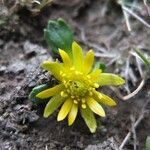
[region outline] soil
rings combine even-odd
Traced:
[[[147,136],[150,136],[150,121],[149,117],[150,113],[150,103],[147,102],[150,98],[150,80],[148,76],[145,80],[145,84],[139,93],[130,99],[125,101],[121,100],[116,94],[116,93],[106,87],[103,90],[111,96],[117,99],[118,105],[114,108],[106,108],[107,117],[102,119],[97,116],[98,128],[95,134],[91,134],[80,116],[79,116],[74,125],[70,127],[67,126],[67,121],[59,122],[56,121],[57,112],[47,119],[43,119],[43,111],[46,103],[42,104],[38,104],[32,103],[28,96],[33,87],[49,81],[53,84],[53,79],[39,67],[43,60],[52,59],[50,51],[43,37],[43,30],[49,19],[56,19],[60,17],[64,18],[71,26],[75,33],[75,39],[86,49],[94,48],[97,61],[102,61],[108,64],[107,71],[120,74],[124,77],[126,59],[134,47],[140,47],[149,54],[146,50],[150,48],[149,36],[150,38],[150,30],[135,19],[131,19],[131,23],[133,29],[131,33],[127,31],[121,9],[115,2],[108,1],[90,0],[73,0],[70,4],[70,0],[55,1],[49,6],[45,8],[38,14],[34,15],[26,8],[19,8],[13,15],[9,16],[6,25],[0,27],[0,150],[83,150],[117,150],[118,148],[129,131],[131,131],[132,125],[139,117],[143,112],[141,111],[144,105],[147,104],[144,108],[144,117],[137,127],[135,131],[136,134],[131,134],[131,137],[123,149],[126,150],[133,150],[135,145],[138,150],[144,150]],[[130,63],[131,71],[134,71],[134,83],[129,76],[128,81],[130,90],[132,91],[137,88],[138,85],[142,79],[137,71],[134,58],[133,57]],[[100,51],[104,49],[113,56],[120,56],[113,62],[111,64],[112,58],[107,56],[101,57]],[[119,90],[124,96],[127,92],[123,87]],[[142,65],[143,72],[145,72],[144,66]],[[135,140],[133,135],[136,135],[136,144]],[[144,18],[148,20],[148,15]]]

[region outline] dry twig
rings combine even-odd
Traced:
[[[147,3],[147,0],[143,0],[144,5],[146,8],[148,14],[150,17],[150,9]]]
[[[124,6],[122,6],[123,11],[124,10],[138,20],[143,24],[149,28],[150,28],[150,25],[144,20],[132,11],[126,7]]]
[[[143,87],[145,83],[145,79],[143,79],[139,85],[136,90],[135,90],[131,93],[125,96],[122,96],[123,101],[124,100],[127,100],[135,96]]]
[[[126,23],[127,28],[129,32],[131,32],[131,28],[129,20],[129,17],[126,11],[124,9],[123,11],[123,7],[122,9],[123,13]]]
[[[135,121],[135,116],[131,115],[131,120],[132,126],[132,130],[134,143],[134,150],[138,149],[137,148],[137,138],[136,131],[134,127]]]
[[[138,93],[143,87],[145,83],[145,79],[143,79],[139,85],[136,89],[137,90],[135,90],[131,93],[125,96],[122,95],[119,91],[119,90],[113,87],[110,87],[111,89],[112,90],[116,93],[119,98],[123,100],[128,100],[133,97],[137,94],[138,94]]]
[[[146,107],[150,101],[150,99],[148,100],[147,101],[143,106],[139,116],[135,123],[133,125],[131,129],[126,136],[121,144],[119,148],[119,150],[123,150],[123,148],[129,140],[131,136],[132,132],[133,131],[134,131],[141,122],[143,120],[146,110],[145,111]]]

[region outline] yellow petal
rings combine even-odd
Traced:
[[[99,78],[99,77],[101,74],[101,70],[99,69],[95,69],[97,70],[92,71],[89,75],[91,81],[93,82],[97,82]]]
[[[84,109],[81,108],[81,115],[89,129],[90,129],[91,133],[95,133],[97,126],[96,120],[94,114],[90,109],[88,106]]]
[[[65,102],[62,106],[59,112],[57,119],[57,121],[61,121],[61,120],[65,119],[65,118],[68,114],[69,113],[72,106],[72,102],[73,103],[71,99],[66,100]]]
[[[116,103],[113,99],[106,95],[98,92],[96,91],[95,90],[93,98],[97,100],[99,102],[106,105],[111,106],[115,106],[116,104]]]
[[[83,55],[82,48],[75,42],[73,42],[72,47],[73,55],[73,59],[74,65],[76,69],[76,70],[81,71],[82,71],[83,63]]]
[[[45,99],[57,94],[61,92],[59,91],[62,91],[64,87],[63,84],[58,84],[60,85],[57,85],[54,87],[48,89],[41,92],[36,95],[37,98]]]
[[[64,72],[64,68],[62,64],[57,62],[44,61],[42,64],[42,67],[46,70],[50,71],[52,74],[52,76],[53,74],[55,78],[61,81],[62,79],[61,74],[60,76],[60,72]]]
[[[71,67],[72,65],[72,63],[69,56],[68,55],[64,50],[59,49],[59,52],[63,61],[64,65],[64,67]]]
[[[87,103],[89,107],[92,111],[100,116],[105,117],[105,112],[100,104],[92,98],[88,98],[87,101]]]
[[[99,77],[98,83],[100,86],[109,85],[121,85],[125,83],[125,80],[117,75],[108,73],[101,73],[101,75]]]
[[[76,118],[78,111],[78,105],[73,103],[72,106],[72,107],[69,113],[68,118],[68,124],[69,126],[73,124]]]
[[[52,97],[47,104],[44,111],[44,117],[46,118],[52,114],[65,100],[64,98],[59,95],[55,95],[57,96]]]
[[[84,59],[83,70],[84,73],[87,74],[91,71],[94,60],[94,54],[92,50],[88,51]]]

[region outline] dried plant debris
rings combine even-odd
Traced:
[[[9,10],[9,13],[13,13],[19,10],[20,8],[25,7],[29,10],[34,13],[40,12],[43,7],[44,9],[44,7],[49,5],[50,3],[51,5],[52,0],[12,0],[14,1],[7,0],[3,0],[2,4],[4,5],[2,6],[6,6]]]
[[[150,13],[149,15],[150,11],[149,13],[150,10],[148,6],[148,2],[145,0],[141,1],[131,0],[132,1],[124,0],[118,0],[118,4],[121,6],[124,17],[128,31],[131,32],[132,29],[131,24],[131,16],[138,20],[140,22],[147,27],[150,28],[150,25],[148,21],[146,20],[148,20]]]
[[[66,12],[67,11],[71,13],[68,13],[73,17],[77,17],[80,13],[81,12],[82,14],[82,10],[87,6],[90,5],[90,0],[81,0],[83,1],[79,0],[73,0],[70,4],[70,0],[55,0],[54,3],[55,4],[56,4],[62,7],[67,8]]]

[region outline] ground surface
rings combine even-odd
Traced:
[[[75,0],[72,2],[63,0],[65,1],[56,1],[51,5],[43,10],[40,14],[34,16],[26,9],[19,9],[7,23],[5,26],[0,27],[0,150],[76,150],[81,149],[92,150],[116,150],[121,144],[123,140],[132,126],[139,117],[143,116],[141,121],[135,131],[135,133],[127,143],[124,148],[126,150],[132,150],[134,144],[140,150],[144,149],[146,137],[150,134],[150,121],[148,116],[150,115],[150,104],[146,102],[150,99],[150,79],[145,79],[146,83],[138,94],[132,98],[126,101],[121,100],[112,90],[105,88],[103,90],[110,95],[118,100],[118,105],[114,108],[106,108],[107,116],[105,119],[97,118],[97,120],[99,125],[96,134],[91,134],[80,117],[76,121],[72,127],[68,127],[66,121],[58,123],[56,119],[57,112],[48,119],[44,119],[42,115],[45,104],[39,105],[33,104],[28,98],[29,93],[33,87],[52,80],[47,74],[40,69],[40,65],[42,61],[51,58],[48,48],[43,38],[43,29],[46,25],[49,18],[50,19],[61,17],[68,21],[74,30],[77,41],[80,42],[85,49],[93,48],[97,59],[97,61],[102,60],[108,65],[108,71],[118,73],[124,77],[125,77],[125,63],[130,54],[130,50],[134,47],[140,47],[145,50],[150,48],[149,38],[150,36],[150,30],[135,20],[132,20],[133,32],[129,33],[126,28],[122,15],[120,7],[113,3],[108,4],[107,2],[97,0],[93,1],[87,0]],[[133,90],[138,86],[142,79],[137,71],[134,58],[132,56],[129,62],[129,76],[126,80],[130,83],[128,89]],[[128,90],[121,89],[122,94],[126,95]],[[134,73],[134,77],[130,75]],[[142,109],[145,111],[143,115]]]

